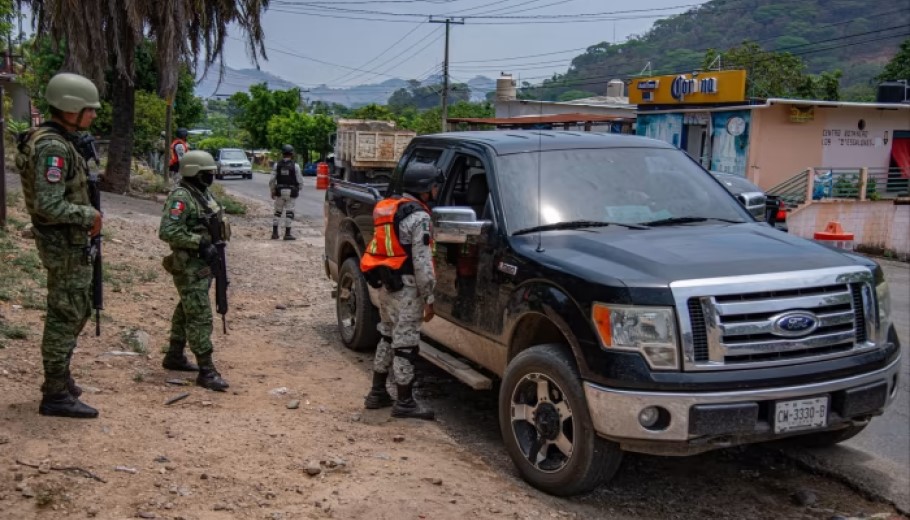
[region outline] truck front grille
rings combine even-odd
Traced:
[[[765,290],[748,290],[762,283],[733,284],[720,290],[715,281],[712,295],[687,295],[684,308],[687,315],[681,323],[683,330],[685,368],[692,370],[734,369],[808,362],[846,355],[874,346],[868,343],[869,308],[874,308],[870,280],[858,281],[849,277],[839,277],[829,283],[787,285],[778,281]],[[694,285],[678,292],[696,292]]]

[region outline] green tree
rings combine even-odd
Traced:
[[[880,81],[890,81],[903,79],[910,81],[910,37],[902,42],[897,52],[881,72],[877,79]]]
[[[557,97],[557,101],[569,101],[596,96],[593,92],[581,90],[571,90],[564,92]]]
[[[391,110],[388,107],[372,103],[354,110],[348,115],[352,118],[358,119],[379,120],[394,121],[395,117]]]
[[[265,82],[250,87],[249,93],[239,92],[229,98],[229,102],[239,110],[235,120],[238,126],[248,132],[251,138],[251,146],[258,148],[265,148],[271,145],[267,129],[269,124],[273,117],[296,111],[300,103],[300,88],[294,88],[285,91],[281,90],[270,91]]]

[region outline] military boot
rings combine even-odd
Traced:
[[[98,415],[98,411],[82,402],[71,394],[66,388],[66,379],[46,379],[42,387],[43,398],[39,406],[39,415],[75,418],[96,418]]]
[[[271,238],[273,240],[278,240],[279,238],[278,227],[277,225],[273,225],[272,233]]]
[[[392,409],[391,416],[395,418],[413,418],[427,420],[435,420],[435,413],[431,410],[422,408],[414,399],[412,394],[413,388],[413,382],[406,385],[397,384],[397,389],[398,395]]]
[[[76,383],[74,379],[71,374],[70,366],[73,353],[72,354],[72,350],[68,355],[66,361],[66,369],[64,374],[64,378],[66,387],[70,394],[77,398],[82,395],[82,390]]]
[[[373,371],[373,381],[371,390],[365,399],[364,406],[367,409],[376,409],[385,408],[391,406],[394,402],[391,396],[388,392],[386,386],[387,373],[380,373]]]
[[[216,369],[211,358],[211,353],[202,355],[197,355],[197,362],[199,366],[199,373],[196,382],[198,386],[216,391],[225,391],[230,385],[224,380]]]
[[[189,361],[185,354],[185,342],[172,340],[162,362],[162,367],[167,370],[184,371],[198,371],[199,367]]]
[[[283,239],[286,240],[296,240],[296,238],[292,235],[291,234],[291,228],[287,226]]]

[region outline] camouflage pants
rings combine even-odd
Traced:
[[[204,275],[208,268],[205,263],[198,260],[189,261],[186,269],[172,273],[175,287],[178,291],[179,299],[172,316],[170,336],[171,343],[183,343],[188,342],[190,350],[197,356],[209,353],[214,349],[211,340],[213,325],[213,315],[209,295],[212,279],[211,275],[200,276],[200,270]]]
[[[387,373],[391,367],[396,384],[407,385],[414,381],[414,366],[409,358],[401,355],[394,355],[397,349],[417,348],[420,340],[420,329],[423,317],[424,301],[419,295],[412,276],[405,276],[405,287],[396,292],[390,292],[384,289],[379,290],[379,307],[381,321],[377,328],[383,338],[377,346],[374,362],[374,371],[378,373]],[[385,338],[391,338],[390,344]]]
[[[82,247],[61,246],[67,242],[64,238],[48,236],[48,240],[36,238],[37,249],[42,262],[47,271],[47,309],[41,346],[45,380],[42,390],[45,394],[54,394],[65,390],[65,378],[68,374],[70,361],[76,345],[77,338],[83,329],[91,314],[91,293],[92,271]]]
[[[280,226],[284,220],[284,227],[290,228],[295,216],[295,212],[296,198],[291,197],[291,189],[283,189],[279,191],[279,195],[274,202],[274,211],[273,226]],[[286,218],[282,218],[286,213]]]

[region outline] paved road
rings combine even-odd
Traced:
[[[227,190],[262,202],[268,205],[272,204],[268,186],[269,175],[257,173],[250,179],[240,179],[232,177],[224,180],[215,181],[225,186]],[[317,221],[321,225],[323,214],[323,203],[325,196],[325,190],[315,190],[315,177],[304,177],[304,184],[296,205],[296,214],[305,219]]]

